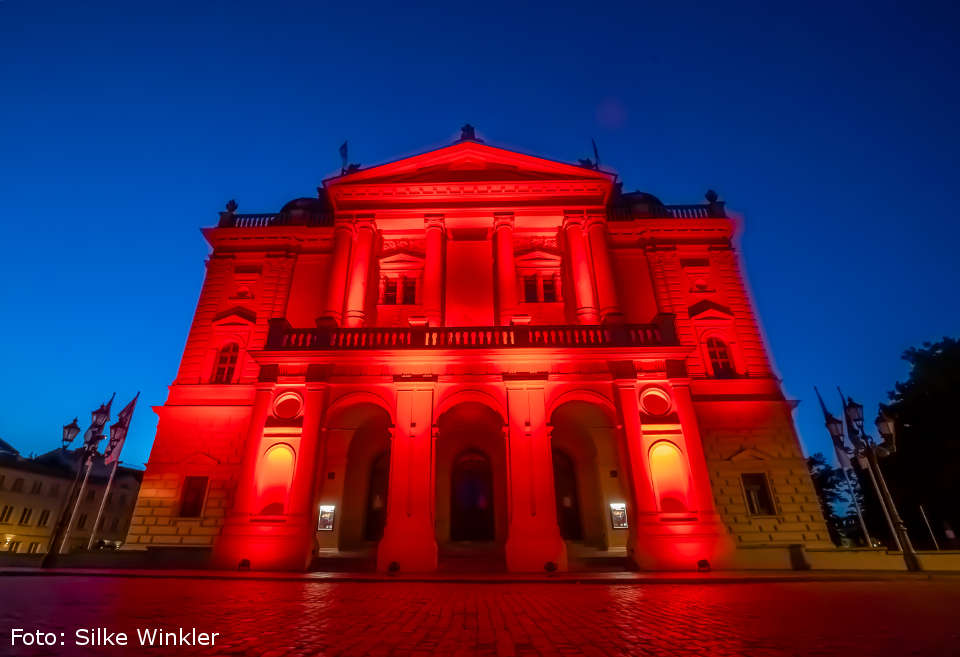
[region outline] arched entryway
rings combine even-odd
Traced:
[[[436,449],[436,535],[440,557],[440,568],[447,570],[477,570],[504,568],[503,549],[507,537],[506,454],[502,417],[490,408],[477,402],[465,402],[451,408],[439,417]]]
[[[383,536],[386,519],[387,498],[389,482],[390,451],[388,449],[375,458],[370,467],[369,481],[364,526],[364,540],[374,542],[379,541]]]
[[[577,483],[576,467],[572,458],[564,451],[554,448],[552,452],[557,511],[557,518],[561,536],[564,540],[583,541],[583,526],[580,505],[580,498]]]
[[[551,437],[558,526],[567,545],[571,569],[599,567],[608,568],[621,568],[626,566],[627,529],[612,519],[611,509],[628,503],[629,489],[626,472],[622,469],[616,430],[609,410],[597,403],[575,400],[561,404],[551,413]]]
[[[390,417],[382,407],[371,403],[358,403],[338,409],[328,417],[324,431],[323,449],[318,466],[316,501],[318,517],[316,534],[317,555],[323,562],[317,566],[327,570],[365,570],[375,568],[376,545],[382,537],[386,518],[390,455]]]
[[[495,541],[495,512],[492,468],[488,456],[481,451],[469,450],[460,454],[454,461],[451,472],[450,531],[450,541]]]

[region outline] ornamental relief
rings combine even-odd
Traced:
[[[398,252],[408,253],[421,256],[425,256],[425,240],[419,239],[386,239],[382,241],[381,255],[387,255]]]
[[[557,253],[561,253],[557,236],[533,236],[531,237],[515,237],[515,253],[522,253],[539,250]]]

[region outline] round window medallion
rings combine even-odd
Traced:
[[[671,400],[669,394],[665,391],[659,388],[648,388],[641,393],[640,402],[641,408],[644,413],[655,416],[661,416],[667,414],[671,408]]]
[[[303,403],[301,397],[298,393],[291,391],[279,393],[276,398],[274,404],[274,412],[277,417],[283,419],[293,419],[300,415]]]

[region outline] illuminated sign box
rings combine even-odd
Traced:
[[[320,509],[317,531],[333,531],[334,526],[335,506],[331,505],[322,505],[318,508]]]
[[[611,524],[614,529],[627,529],[628,525],[626,507],[625,503],[610,503]]]

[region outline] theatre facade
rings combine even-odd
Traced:
[[[202,231],[213,250],[180,367],[164,405],[127,541],[130,549],[196,549],[222,568],[305,569],[318,559],[350,558],[388,572],[429,572],[450,563],[523,572],[574,569],[610,557],[640,569],[788,567],[791,550],[829,546],[825,525],[785,399],[765,348],[733,245],[737,226],[711,191],[702,205],[665,205],[650,193],[624,193],[616,176],[586,162],[575,166],[494,147],[465,130],[459,142],[384,165],[349,169],[323,183],[316,197],[292,200],[278,214],[242,214],[231,201],[216,226]]]

